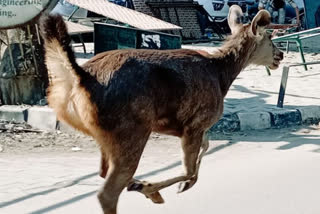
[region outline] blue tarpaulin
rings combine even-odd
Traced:
[[[319,27],[320,25],[320,1],[318,0],[304,0],[305,7],[305,11],[306,25],[307,29],[312,29],[310,28]]]

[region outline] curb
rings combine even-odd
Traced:
[[[217,131],[228,132],[251,130],[259,130],[271,128],[280,128],[297,125],[306,124],[318,124],[320,121],[320,106],[307,106],[294,109],[276,109],[271,112],[270,111],[252,112],[241,112],[230,114],[224,114],[222,118],[212,127],[210,128],[209,132]],[[13,121],[19,123],[26,123],[37,129],[49,131],[59,130],[65,132],[74,132],[75,130],[68,125],[57,120],[57,117],[53,109],[46,106],[38,106],[32,107],[8,105],[0,106],[0,120],[9,121]]]
[[[52,131],[59,130],[65,132],[74,132],[74,129],[66,124],[58,121],[56,114],[52,109],[47,106],[22,106],[8,105],[0,106],[0,120],[18,123],[26,123],[30,125],[34,128],[45,131]]]
[[[15,106],[3,105],[5,106],[0,106],[0,120],[9,121],[14,121],[18,123],[21,123],[26,121],[28,116],[28,112],[27,111],[28,107],[19,106]]]
[[[237,113],[224,115],[209,131],[219,131],[226,132],[252,130],[259,130],[271,128],[282,128],[296,125],[307,124],[318,124],[320,121],[320,106],[309,106],[305,107],[301,107],[296,109],[276,109],[272,112],[268,111],[257,112],[247,113]]]

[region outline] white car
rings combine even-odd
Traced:
[[[213,18],[215,22],[227,24],[226,23],[230,5],[236,4],[239,5],[242,9],[246,18],[248,17],[248,13],[247,15],[248,10],[247,6],[248,2],[250,2],[255,3],[253,2],[257,0],[197,0],[198,3],[203,6],[208,13]]]
[[[203,6],[208,13],[213,17],[219,17],[223,18],[227,17],[229,9],[228,2],[227,0],[196,0],[200,5],[204,5]]]

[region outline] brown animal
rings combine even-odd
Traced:
[[[264,10],[260,11],[254,19],[251,24],[244,25],[240,22],[242,14],[240,7],[232,6],[228,18],[228,22],[232,30],[232,34],[219,51],[212,55],[190,50],[118,50],[101,53],[94,57],[81,67],[76,63],[72,50],[69,45],[70,41],[63,19],[59,16],[45,16],[41,22],[41,32],[45,42],[46,62],[50,77],[50,86],[48,92],[49,105],[55,110],[59,118],[79,130],[93,137],[101,147],[101,176],[106,178],[105,184],[98,195],[104,214],[116,214],[117,203],[120,194],[125,187],[129,190],[139,191],[156,203],[164,202],[158,191],[180,181],[179,193],[191,188],[196,183],[201,160],[208,147],[208,142],[205,138],[205,132],[221,117],[223,110],[223,100],[230,86],[240,72],[249,64],[265,65],[275,70],[283,58],[283,53],[276,48],[271,41],[271,36],[264,31],[264,27],[270,23],[270,14]],[[151,131],[177,136],[182,139],[183,159],[185,173],[181,176],[155,183],[143,182],[132,179]]]

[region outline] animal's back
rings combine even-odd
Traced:
[[[178,72],[184,75],[188,75],[188,71],[189,72],[198,68],[202,65],[207,64],[208,61],[200,52],[191,50],[184,49],[164,50],[131,49],[122,50],[116,50],[103,52],[95,56],[82,66],[87,72],[96,77],[98,81],[102,83],[106,83],[112,73],[121,70],[121,69],[134,61],[135,65],[139,65],[150,66],[150,65],[168,69]],[[195,66],[195,62],[199,62],[200,63]],[[131,67],[132,70],[136,70],[135,67]]]
[[[183,126],[200,110],[207,108],[215,109],[215,106],[222,104],[217,99],[222,96],[216,93],[220,91],[217,79],[214,75],[208,75],[208,66],[209,60],[204,57],[196,51],[188,50],[167,50],[163,51],[153,50],[116,50],[106,52],[99,54],[83,65],[83,68],[97,79],[100,85],[98,90],[96,85],[92,88],[88,87],[91,92],[92,100],[96,103],[99,114],[99,120],[102,126],[108,129],[113,129],[122,126],[126,126],[129,121],[136,123],[144,123],[148,126],[152,126],[154,131],[165,131],[165,129],[173,129],[167,133],[173,133],[178,136]],[[199,102],[199,97],[203,98]],[[211,117],[207,119],[211,122]]]

